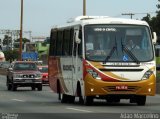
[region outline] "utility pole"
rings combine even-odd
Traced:
[[[83,16],[86,16],[86,0],[83,0]]]
[[[122,15],[129,15],[132,20],[132,16],[136,14],[130,13],[122,13]]]
[[[23,31],[23,0],[21,0],[21,10],[20,23],[20,42],[19,55],[19,59],[21,62],[22,58],[22,41],[23,33],[22,35]]]

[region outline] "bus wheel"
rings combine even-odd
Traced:
[[[79,102],[80,104],[84,104],[84,102],[81,91],[80,83],[78,81],[77,86],[77,94],[79,98]]]
[[[84,99],[84,104],[87,106],[91,106],[93,103],[93,97],[91,96],[86,96]]]
[[[61,104],[62,103],[67,103],[68,97],[68,95],[64,94],[62,94]]]
[[[70,103],[74,103],[75,100],[75,96],[68,96],[68,102]]]
[[[62,98],[61,90],[59,80],[57,83],[57,90],[58,96],[58,100],[61,100]]]
[[[114,99],[115,104],[116,103],[120,103],[120,99],[118,98],[116,99]]]
[[[80,104],[84,104],[84,100],[82,96],[79,97],[79,102]]]
[[[7,89],[10,90],[12,89],[12,85],[11,84],[7,84]]]
[[[136,97],[137,103],[139,106],[144,106],[146,102],[146,96],[138,96]]]
[[[39,84],[37,88],[38,88],[38,91],[42,91],[42,84]]]
[[[12,88],[11,89],[12,91],[16,91],[17,90],[17,86],[13,83],[12,84]]]

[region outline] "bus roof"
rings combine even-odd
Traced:
[[[71,26],[79,25],[83,25],[82,26],[84,25],[91,24],[123,24],[138,25],[144,25],[149,26],[147,22],[140,20],[127,19],[123,18],[116,18],[105,16],[77,16],[79,17],[69,19],[67,22],[67,24],[53,27],[53,29],[58,28],[63,28]]]

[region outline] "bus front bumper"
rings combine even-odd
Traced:
[[[137,95],[154,96],[156,91],[156,80],[155,76],[151,76],[150,79],[138,81],[130,82],[108,82],[100,80],[93,79],[92,77],[86,77],[85,82],[85,96],[95,96],[100,95],[98,96],[113,95]]]

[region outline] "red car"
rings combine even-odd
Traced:
[[[40,71],[39,71],[35,62],[29,61],[16,61],[12,63],[11,64],[8,69],[7,72],[7,79],[6,83],[8,91],[9,90],[16,91],[18,87],[31,87],[33,91],[36,87],[38,90],[38,91],[42,91],[42,75]]]
[[[49,83],[48,76],[48,66],[46,65],[44,66],[38,66],[39,70],[42,74],[42,80],[43,84],[48,84]]]

